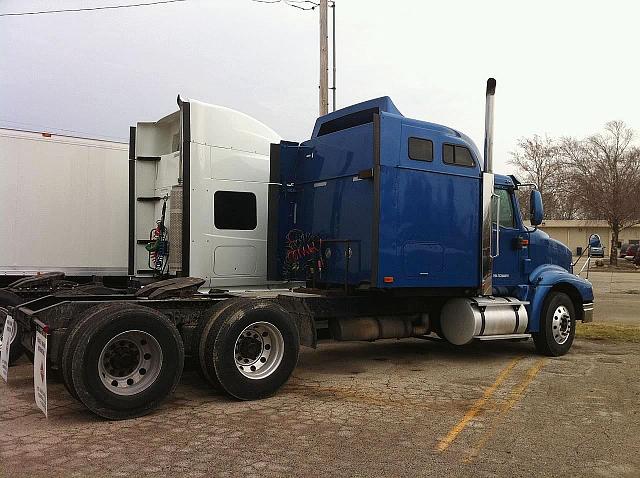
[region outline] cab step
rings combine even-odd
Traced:
[[[501,335],[477,336],[473,338],[481,341],[502,340],[525,340],[531,338],[531,334],[505,334]]]

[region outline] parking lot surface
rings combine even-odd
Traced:
[[[186,371],[178,390],[164,406],[147,417],[114,423],[96,418],[70,397],[59,382],[49,385],[49,419],[45,419],[33,402],[31,364],[25,361],[11,369],[10,385],[0,384],[0,476],[246,476],[563,476],[640,477],[640,344],[576,341],[569,355],[555,359],[535,355],[532,343],[482,343],[457,350],[444,344],[416,339],[370,343],[323,344],[317,351],[304,349],[293,378],[275,397],[255,402],[237,402],[211,390],[193,370]]]
[[[596,307],[594,313],[596,322],[613,322],[640,325],[640,271],[632,272],[590,271],[587,279],[593,283]]]

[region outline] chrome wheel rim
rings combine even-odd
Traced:
[[[244,329],[239,335],[236,340],[234,350],[234,358],[236,366],[241,374],[250,379],[263,379],[274,373],[278,368],[282,360],[284,353],[284,340],[281,333],[277,327],[270,323],[266,322],[255,322]]]
[[[0,307],[0,312],[2,312],[4,316],[0,321],[0,346],[2,346],[2,342],[4,333],[4,329],[6,321],[6,317],[8,316],[8,311],[4,308]],[[15,320],[14,322],[14,326],[11,334],[9,343],[12,344],[14,341],[17,335],[17,328]]]
[[[117,395],[128,396],[142,392],[155,382],[160,372],[162,364],[162,350],[158,342],[152,335],[140,330],[130,330],[121,333],[112,338],[103,348],[99,357],[98,366],[98,371],[101,381],[108,390]]]
[[[562,345],[568,340],[571,332],[571,319],[567,306],[559,305],[554,312],[552,322],[552,331],[554,339],[558,345]]]

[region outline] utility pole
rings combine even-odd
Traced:
[[[332,93],[333,97],[332,106],[332,110],[335,111],[336,109],[336,36],[335,31],[336,27],[335,20],[335,1],[333,1],[331,6],[332,10],[332,67],[333,71],[332,86]]]
[[[328,114],[328,0],[320,0],[320,24],[319,28],[320,34],[320,72],[319,95],[319,117]]]

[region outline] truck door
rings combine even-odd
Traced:
[[[493,254],[498,256],[494,259],[493,278],[493,287],[512,286],[525,283],[523,262],[528,256],[528,248],[524,246],[522,240],[528,239],[528,234],[521,225],[520,216],[515,208],[515,204],[513,190],[505,188],[495,187],[494,210],[493,216],[494,220],[493,228],[494,238],[498,235],[498,248],[493,247]],[[496,216],[499,220],[495,222]]]

